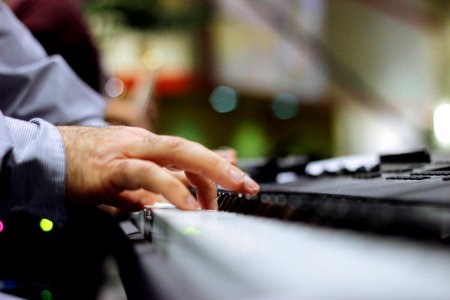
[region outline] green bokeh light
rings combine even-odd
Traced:
[[[180,136],[189,140],[204,144],[207,142],[206,138],[204,134],[204,130],[199,123],[198,125],[197,123],[197,119],[194,117],[192,118],[180,120],[175,124],[174,123],[173,135]]]
[[[243,123],[238,129],[235,134],[233,138],[232,147],[239,153],[239,157],[261,157],[266,156],[270,148],[269,141],[264,133],[262,128],[255,123]]]
[[[52,294],[51,292],[47,290],[43,290],[41,293],[41,299],[44,300],[52,300]]]
[[[191,236],[199,235],[201,233],[200,230],[192,226],[187,226],[189,227],[186,227],[182,230],[183,234],[188,235],[193,235]]]
[[[42,231],[47,232],[51,231],[53,228],[53,222],[47,219],[43,218],[44,219],[41,219],[40,223],[40,227]]]

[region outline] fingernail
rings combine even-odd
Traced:
[[[235,181],[240,182],[242,181],[245,175],[244,173],[240,171],[236,168],[232,167],[230,167],[229,172],[231,176]]]
[[[186,199],[186,201],[190,209],[194,209],[192,210],[198,209],[198,203],[196,199],[196,198],[191,195],[189,195]]]
[[[244,182],[244,187],[248,190],[252,192],[256,192],[259,191],[259,185],[252,179],[247,175],[245,175]]]

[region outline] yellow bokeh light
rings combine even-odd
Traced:
[[[47,219],[43,218],[44,219],[41,219],[40,223],[40,227],[42,231],[47,232],[51,231],[53,228],[53,222]]]
[[[163,66],[164,62],[164,56],[160,51],[149,49],[142,56],[142,61],[144,65],[147,69],[151,71],[155,71],[159,69]]]

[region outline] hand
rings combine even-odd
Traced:
[[[237,165],[238,163],[238,159],[236,151],[233,148],[223,147],[215,150],[213,151],[225,159],[234,165]]]
[[[259,186],[242,171],[217,154],[196,143],[181,138],[168,136],[160,136],[140,128],[117,126],[113,126],[102,128],[80,127],[72,127],[58,127],[65,143],[67,167],[66,194],[69,200],[75,203],[94,205],[104,204],[127,210],[138,210],[155,201],[156,195],[160,194],[177,207],[183,209],[196,209],[200,207],[207,209],[217,209],[216,196],[217,198],[216,183],[227,189],[242,193],[253,194],[258,192]],[[197,201],[191,194],[187,187],[167,169],[174,170],[183,170],[190,183],[197,189]]]
[[[220,148],[212,151],[214,151],[214,152],[223,158],[230,163],[237,166],[238,160],[237,154],[235,150],[231,148]],[[189,187],[191,184],[186,176],[184,171],[171,171],[172,175],[174,176],[179,180],[185,185]],[[159,197],[158,200],[162,202],[167,202],[167,200],[163,198]]]

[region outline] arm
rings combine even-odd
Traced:
[[[57,56],[48,57],[43,49],[26,28],[18,21],[4,3],[0,2],[0,109],[8,116],[26,120],[36,117],[42,118],[54,124],[69,124],[104,125],[105,100],[91,89],[77,77],[64,60]]]
[[[0,217],[7,212],[24,211],[59,222],[65,222],[66,199],[76,205],[94,205],[105,204],[130,211],[141,209],[155,201],[156,195],[160,194],[180,209],[217,208],[216,197],[216,184],[241,193],[253,194],[259,191],[259,186],[238,168],[224,158],[198,144],[178,137],[160,136],[140,128],[114,126],[101,128],[68,126],[56,128],[47,122],[37,119],[27,122],[5,117],[0,112],[0,160],[2,164],[0,171],[1,182],[0,197]],[[175,176],[168,169],[184,170],[191,185],[197,188],[197,199],[191,196],[189,189]]]
[[[56,222],[64,222],[66,214],[66,207],[64,198],[65,190],[65,158],[63,141],[57,129],[43,120],[37,119],[27,122],[2,116],[0,111],[0,161],[2,162],[0,170],[0,217],[6,213],[17,212],[26,212],[50,219]]]

